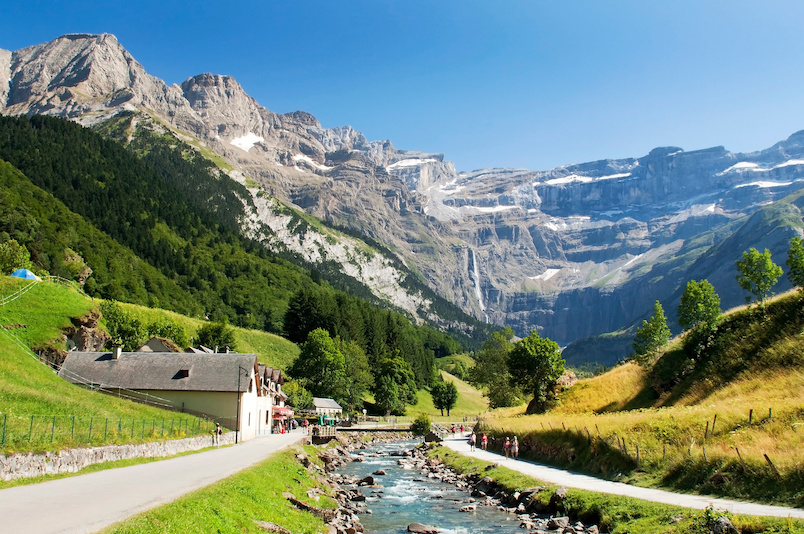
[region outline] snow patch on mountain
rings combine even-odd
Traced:
[[[386,167],[388,171],[400,168],[409,167],[413,167],[422,165],[428,163],[434,163],[438,161],[438,160],[432,158],[420,159],[417,158],[413,159],[404,159],[391,164]]]
[[[317,169],[324,171],[332,170],[334,167],[324,165],[316,162],[308,156],[302,154],[294,155],[292,159],[297,162],[304,162]]]
[[[583,183],[589,183],[595,181],[609,180],[628,177],[631,176],[631,173],[618,173],[614,174],[606,175],[598,177],[595,177],[573,174],[563,177],[555,178],[542,182],[546,185],[559,185],[576,182]]]
[[[791,185],[794,182],[784,182],[762,181],[757,181],[749,183],[735,185],[735,189],[747,187],[769,188],[778,187],[783,187]]]
[[[553,268],[554,269],[548,269],[544,272],[536,276],[528,277],[531,280],[537,281],[538,280],[547,281],[558,273],[559,273],[561,269],[557,269]]]
[[[250,132],[245,135],[231,140],[230,144],[246,152],[248,152],[255,144],[260,143],[265,141],[265,139],[251,132]]]

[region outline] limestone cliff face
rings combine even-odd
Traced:
[[[12,114],[49,113],[92,125],[126,109],[157,119],[178,134],[219,154],[233,166],[232,177],[250,186],[257,207],[243,229],[256,237],[266,228],[285,241],[271,243],[299,252],[312,261],[339,262],[346,273],[373,284],[374,293],[412,312],[427,316],[427,299],[404,291],[404,277],[377,258],[362,259],[358,243],[282,230],[291,221],[265,194],[337,224],[356,230],[386,245],[438,293],[481,319],[515,326],[520,336],[535,328],[560,343],[625,327],[644,318],[656,299],[671,303],[688,279],[712,276],[725,303],[742,297],[729,270],[742,251],[756,243],[768,243],[778,255],[794,230],[787,228],[772,240],[757,236],[734,241],[733,251],[723,247],[739,221],[804,186],[804,133],[800,132],[768,149],[748,154],[732,153],[722,147],[687,152],[677,147],[660,147],[641,157],[583,163],[544,171],[521,169],[485,169],[459,173],[443,155],[399,150],[389,141],[371,141],[350,126],[326,129],[309,113],[276,114],[261,106],[231,77],[202,73],[172,87],[149,75],[111,35],[72,35],[14,52],[0,51],[0,112]],[[785,220],[801,221],[801,214],[790,212]],[[705,262],[708,253],[719,260]]]

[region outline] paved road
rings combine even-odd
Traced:
[[[603,493],[626,496],[661,503],[696,509],[704,509],[711,504],[715,507],[732,513],[760,516],[790,517],[804,519],[804,509],[765,505],[697,495],[683,494],[609,481],[527,461],[511,459],[505,459],[502,455],[478,449],[470,452],[470,446],[465,438],[454,438],[446,437],[443,444],[464,455],[471,456],[487,461],[495,462],[544,482]]]
[[[260,437],[233,446],[166,460],[0,490],[0,531],[11,533],[41,534],[58,533],[92,533],[154,507],[173,501],[181,496],[234,474],[301,440],[301,432]]]

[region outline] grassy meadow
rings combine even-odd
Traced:
[[[19,298],[0,307],[0,421],[0,453],[55,450],[77,446],[127,443],[205,434],[209,431],[205,422],[195,417],[138,404],[108,395],[90,391],[62,380],[28,348],[64,347],[61,330],[71,325],[71,318],[84,316],[95,309],[92,300],[66,287],[51,283],[38,283]],[[30,282],[0,276],[0,294],[9,295]]]
[[[771,302],[764,314],[757,308],[733,310],[725,318],[716,337],[698,361],[691,360],[684,351],[682,339],[673,339],[651,369],[627,362],[599,376],[584,380],[561,395],[559,403],[545,414],[525,415],[523,407],[500,410],[482,420],[483,429],[498,438],[513,434],[519,435],[523,455],[545,462],[640,485],[804,507],[804,349],[804,313],[800,294],[790,293]]]

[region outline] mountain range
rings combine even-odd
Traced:
[[[627,354],[626,336],[600,336],[612,332],[625,332],[650,314],[655,300],[662,301],[671,321],[684,285],[690,280],[708,278],[727,307],[743,303],[745,294],[736,283],[734,263],[747,247],[769,248],[777,264],[784,264],[790,237],[801,234],[800,190],[804,181],[804,132],[799,132],[769,148],[750,153],[733,153],[722,147],[688,151],[675,147],[660,147],[641,157],[580,163],[543,171],[520,169],[485,169],[461,172],[441,154],[400,150],[389,141],[371,141],[352,127],[325,128],[308,112],[277,114],[259,105],[232,77],[203,73],[171,86],[148,74],[112,35],[73,34],[16,51],[0,50],[0,113],[10,115],[53,114],[108,133],[125,142],[139,129],[163,132],[191,145],[249,191],[246,214],[238,221],[242,232],[270,249],[291,251],[313,264],[333,266],[368,287],[376,297],[422,321],[445,324],[435,304],[440,296],[482,321],[511,326],[521,336],[533,329],[565,346],[574,361],[612,361]],[[782,279],[776,290],[790,286]]]

